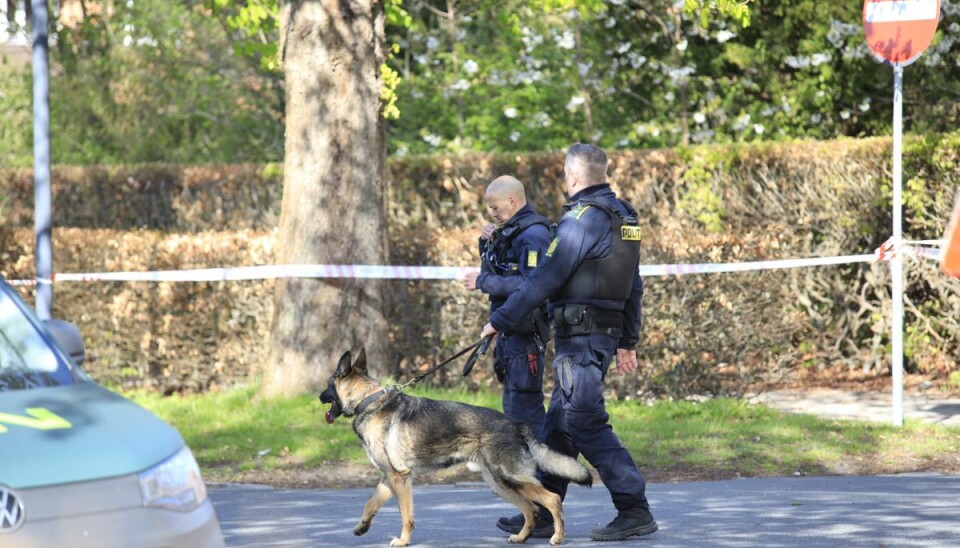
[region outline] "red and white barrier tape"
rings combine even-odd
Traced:
[[[847,264],[863,262],[872,262],[876,260],[875,254],[841,256],[763,261],[732,263],[680,264],[656,265],[639,265],[640,276],[671,276],[695,274],[738,272],[832,265]]]
[[[938,261],[940,260],[942,254],[941,249],[934,247],[928,247],[931,245],[941,245],[943,240],[924,240],[916,241],[904,240],[899,248],[904,254],[916,256]],[[875,252],[874,256],[876,261],[885,261],[894,258],[898,252],[898,248],[891,239],[887,239]]]
[[[180,282],[252,280],[280,278],[422,279],[461,279],[466,273],[479,271],[477,267],[440,267],[418,266],[364,265],[333,265],[329,264],[315,265],[304,264],[300,265],[269,265],[238,267],[137,272],[85,273],[58,273],[53,276],[55,282],[101,281]],[[12,285],[35,285],[35,280],[10,280]]]
[[[940,261],[942,253],[941,249],[937,248],[917,246],[904,246],[904,251],[909,254],[937,261]]]
[[[54,275],[52,281],[62,282],[116,281],[139,282],[183,282],[248,280],[286,278],[323,278],[437,280],[459,280],[466,274],[480,270],[475,267],[397,266],[387,265],[304,265],[271,265],[219,268],[134,272],[80,273],[59,273]],[[639,272],[643,277],[754,271],[871,262],[890,258],[878,250],[878,254],[870,254],[732,263],[675,264],[640,265]],[[13,285],[35,285],[37,280],[8,280]]]

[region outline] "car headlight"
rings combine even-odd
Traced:
[[[198,464],[189,448],[184,446],[181,450],[165,461],[139,474],[139,480],[144,506],[174,510],[182,512],[189,512],[202,504],[206,499],[207,495],[205,485],[202,480]]]

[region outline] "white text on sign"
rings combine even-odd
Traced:
[[[907,21],[939,19],[937,0],[908,0],[906,1],[897,1],[870,3],[865,6],[865,23],[889,23]]]

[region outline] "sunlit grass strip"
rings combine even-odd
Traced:
[[[653,405],[615,401],[606,404],[615,430],[642,470],[696,469],[711,477],[754,476],[845,473],[851,461],[891,466],[904,459],[923,460],[946,454],[960,454],[960,429],[909,422],[902,428],[867,422],[823,419],[807,415],[785,414],[763,406],[730,399],[715,399],[702,402],[658,402]],[[313,395],[284,398],[260,398],[256,386],[247,386],[203,395],[164,397],[142,391],[126,394],[177,427],[205,470],[225,468],[236,470],[312,467],[325,463],[362,463],[367,460],[348,419],[342,418],[328,426],[323,418],[326,407]],[[427,389],[413,388],[414,395],[459,401],[500,410],[501,392]],[[224,477],[222,469],[215,476]]]

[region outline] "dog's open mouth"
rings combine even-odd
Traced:
[[[326,411],[325,415],[325,419],[328,424],[332,424],[337,417],[341,416],[342,411],[336,401],[331,402],[331,407]]]
[[[318,396],[322,404],[330,404],[330,408],[325,412],[325,419],[328,424],[332,424],[336,418],[342,415],[343,411],[340,405],[340,401],[336,394],[336,388],[333,378],[331,378],[326,389]]]

